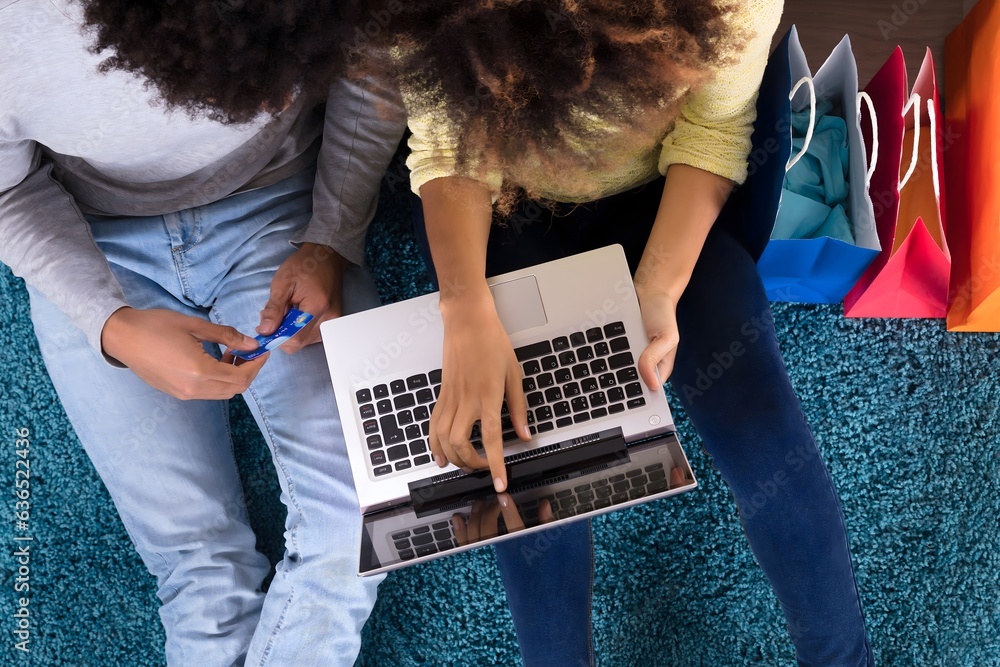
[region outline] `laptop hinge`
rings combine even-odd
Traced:
[[[564,471],[577,470],[607,462],[626,463],[630,460],[627,447],[621,428],[607,430],[509,456],[505,458],[509,488],[525,485],[535,478],[551,476]],[[489,470],[482,470],[469,474],[459,471],[448,473],[409,483],[410,503],[415,512],[420,513],[447,505],[475,499],[494,492],[492,477]]]

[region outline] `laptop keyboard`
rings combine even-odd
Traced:
[[[523,371],[522,385],[527,401],[529,430],[534,435],[643,407],[646,402],[623,322],[613,323],[515,348],[515,353]],[[441,369],[357,390],[356,397],[372,472],[377,477],[432,464],[428,443],[431,412],[440,393]],[[505,400],[500,410],[504,443],[517,439]],[[475,447],[482,448],[481,434],[477,423],[469,438]]]
[[[405,530],[392,534],[391,538],[399,558],[403,560],[409,560],[415,557],[425,556],[457,547],[451,521],[441,521],[434,524],[416,527],[411,530]]]

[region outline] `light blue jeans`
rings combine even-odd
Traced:
[[[266,595],[259,590],[270,564],[255,548],[233,452],[226,401],[180,401],[149,387],[129,370],[112,367],[88,345],[85,337],[53,304],[31,290],[32,319],[49,374],[83,446],[108,489],[135,547],[158,582],[167,664],[188,667],[242,665],[288,667],[353,665],[360,647],[360,632],[373,607],[381,577],[357,578],[361,518],[322,346],[315,344],[293,355],[274,351],[244,396],[269,447],[287,512],[284,557]],[[309,170],[275,185],[174,214],[130,219],[91,218],[91,229],[134,308],[164,308],[254,333],[276,268],[295,250],[288,241],[310,218],[313,172]],[[368,275],[354,267],[348,271],[343,289],[346,313],[379,305],[376,291]]]

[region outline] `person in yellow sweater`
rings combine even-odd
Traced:
[[[362,70],[388,72],[399,84],[409,116],[411,186],[420,199],[415,227],[440,288],[445,331],[442,392],[432,415],[430,444],[438,464],[491,469],[498,491],[506,487],[499,422],[505,395],[515,428],[524,440],[530,438],[519,364],[497,314],[485,277],[616,242],[626,248],[650,342],[638,361],[643,380],[654,389],[669,377],[712,459],[734,495],[749,542],[782,607],[801,665],[873,665],[837,493],[791,386],[777,345],[769,307],[753,260],[734,229],[720,214],[732,189],[746,178],[756,97],[782,7],[782,0],[633,0],[627,3],[598,0],[434,0],[367,4],[370,15],[391,18],[364,36]],[[496,547],[526,664],[591,664],[589,615],[559,600],[590,598],[590,527],[582,521],[561,534],[548,561],[565,565],[548,576],[519,564],[516,541]],[[557,630],[518,625],[520,607],[550,605],[567,620]],[[477,419],[483,424],[485,459],[470,444],[469,432]]]

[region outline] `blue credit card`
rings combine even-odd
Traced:
[[[246,360],[251,360],[267,352],[275,349],[295,335],[313,319],[313,315],[292,308],[278,327],[272,334],[255,336],[255,340],[259,343],[259,347],[250,351],[231,350],[230,352],[236,357]]]

